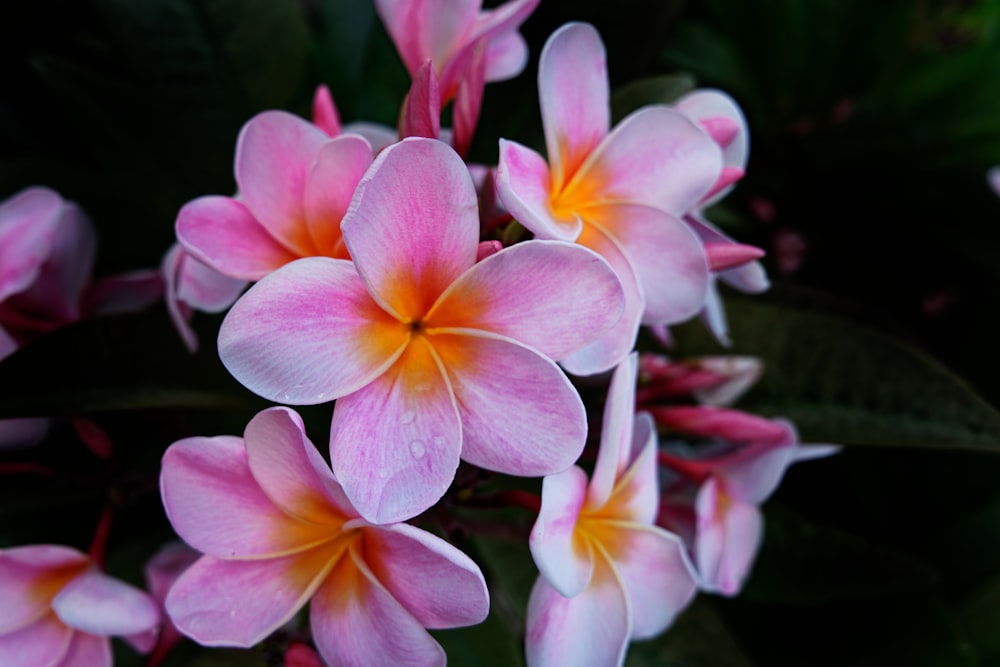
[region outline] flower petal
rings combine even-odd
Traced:
[[[609,87],[607,74],[606,53],[601,38],[593,26],[583,23],[569,23],[556,30],[547,40],[540,57],[538,75],[539,99],[548,155],[552,173],[553,192],[559,192],[574,176],[579,168],[607,134],[610,124]]]
[[[178,441],[169,447],[163,458],[160,484],[164,507],[172,525],[179,536],[196,549],[212,555],[233,558],[256,558],[303,550],[325,537],[329,532],[296,520],[281,511],[264,493],[250,472],[243,440],[230,436],[221,436],[213,438],[195,437]]]
[[[542,667],[550,665],[572,665],[576,667],[603,667],[623,664],[632,625],[632,615],[623,586],[608,563],[602,558],[597,561],[591,584],[579,594],[570,598],[563,597],[540,577],[533,587],[528,603],[526,649],[528,667]]]
[[[376,305],[350,262],[322,257],[300,259],[283,267],[252,287],[229,311],[220,329],[218,342],[220,358],[229,371],[246,387],[270,400],[291,404],[315,404],[341,397],[363,387],[384,371],[401,352],[409,335],[405,326],[390,317]]]
[[[635,416],[634,422],[629,465],[619,476],[605,512],[620,519],[646,524],[652,524],[658,514],[660,494],[659,490],[657,456],[658,437],[654,421],[648,413],[643,412]]]
[[[636,524],[616,531],[616,542],[614,546],[614,566],[627,590],[633,618],[632,635],[633,639],[644,639],[653,637],[664,631],[692,600],[697,590],[696,582],[682,543],[678,537],[660,528]]]
[[[363,529],[363,545],[365,562],[382,586],[423,626],[429,628],[451,628],[477,624],[485,620],[489,610],[489,595],[481,570],[469,557],[444,540],[407,524],[400,523],[383,526],[372,526]]]
[[[512,141],[500,139],[500,153],[496,179],[497,194],[504,206],[517,221],[539,238],[575,241],[582,229],[582,222],[576,214],[566,219],[556,217],[550,207],[552,183],[549,167],[541,156],[531,149]]]
[[[89,558],[75,549],[58,545],[32,545],[0,550],[0,593],[4,602],[0,607],[0,636],[30,625],[48,612],[52,598],[68,579],[85,569],[90,563]]]
[[[345,519],[357,516],[329,468],[306,434],[301,417],[295,411],[281,407],[273,407],[258,413],[247,425],[244,436],[249,469],[261,489],[274,504],[287,513],[304,521],[320,524],[341,524]]]
[[[113,656],[110,640],[106,637],[95,636],[80,632],[75,632],[65,655],[59,663],[57,667],[112,667]]]
[[[153,599],[145,592],[94,569],[90,569],[67,583],[52,601],[52,608],[62,621],[73,628],[89,634],[104,636],[137,634],[155,628],[160,622],[159,610]]]
[[[719,272],[718,277],[731,286],[741,291],[754,294],[765,291],[771,286],[763,266],[758,260],[730,269]],[[736,243],[733,239],[725,234],[706,219],[697,211],[684,217],[684,222],[690,226],[703,243]]]
[[[451,381],[462,424],[462,459],[489,470],[523,476],[541,476],[565,470],[579,457],[586,440],[586,415],[578,393],[566,377],[552,361],[512,340],[475,335],[433,335],[432,340]]]
[[[240,195],[251,213],[273,237],[300,257],[316,254],[307,228],[304,206],[305,186],[308,172],[320,149],[329,138],[320,128],[298,117],[283,111],[267,111],[257,115],[244,125],[238,138],[235,161],[235,175]]]
[[[645,305],[645,297],[632,264],[616,240],[593,225],[585,225],[578,242],[602,256],[614,270],[622,285],[624,298],[624,308],[620,317],[591,344],[566,357],[560,358],[560,364],[570,373],[580,376],[591,375],[609,370],[619,364],[634,347]],[[601,302],[594,300],[595,305]]]
[[[251,213],[243,201],[221,196],[204,196],[187,203],[179,211],[176,223],[177,238],[190,255],[222,274],[243,280],[254,281],[301,256],[276,240]]]
[[[555,241],[529,241],[514,245],[488,257],[474,266],[452,285],[427,316],[425,323],[429,333],[457,330],[477,330],[502,335],[528,346],[553,359],[559,360],[591,342],[619,318],[624,301],[621,284],[611,267],[596,254],[573,244]]]
[[[324,144],[308,174],[305,190],[305,202],[306,220],[316,248],[319,254],[345,259],[349,258],[341,235],[340,224],[350,205],[355,189],[373,160],[373,150],[367,140],[357,134],[343,134]]]
[[[330,665],[356,665],[445,666],[446,658],[444,651],[415,618],[380,585],[361,559],[351,549],[351,558],[343,558],[323,585],[317,591],[310,608],[310,624],[314,641],[321,655]]]
[[[396,47],[403,62],[412,77],[426,59],[430,58],[440,70],[458,46],[459,41],[473,26],[481,5],[481,0],[376,0],[375,7]]]
[[[590,582],[594,567],[594,556],[590,543],[577,532],[577,521],[586,498],[587,478],[583,470],[575,465],[565,471],[547,476],[543,479],[541,506],[538,517],[531,531],[529,542],[532,557],[542,576],[561,596],[572,597],[584,590]]]
[[[511,31],[488,40],[485,56],[486,67],[485,78],[487,82],[506,80],[515,77],[525,69],[529,58],[529,51],[527,43],[518,31]],[[537,0],[535,0],[529,4],[538,5]]]
[[[731,596],[739,592],[759,549],[762,540],[763,520],[759,509],[754,505],[727,497],[715,478],[711,478],[702,485],[696,498],[697,529],[693,552],[703,589]]]
[[[448,382],[428,346],[418,338],[411,343],[395,365],[367,386],[338,400],[335,406],[331,428],[330,455],[335,477],[342,482],[346,494],[361,515],[374,523],[389,523],[407,519],[427,509],[441,497],[452,481],[458,466],[463,437],[458,412]]]
[[[336,543],[286,557],[252,561],[221,560],[205,555],[183,573],[168,593],[165,606],[170,617],[181,632],[203,645],[249,647],[262,640],[291,619],[306,603],[325,579],[338,559],[344,560],[345,544]]]
[[[711,138],[682,114],[662,106],[646,106],[631,114],[616,126],[566,186],[564,197],[594,206],[606,204],[627,203],[645,205],[679,216],[693,209],[714,185],[722,169],[721,151]]]
[[[146,269],[117,274],[90,282],[84,291],[82,311],[84,316],[126,313],[138,311],[160,300],[164,294],[164,280],[158,269]]]
[[[63,200],[57,193],[47,188],[33,187],[22,191],[0,204],[0,268],[0,303],[11,295],[24,291],[36,281],[44,264],[51,254],[55,237],[60,228],[60,216]]]
[[[731,120],[738,129],[734,137],[723,146],[723,165],[746,168],[749,149],[749,129],[745,117],[737,103],[727,94],[719,90],[706,89],[693,91],[678,100],[671,106],[696,122],[720,118]],[[723,198],[733,187],[727,187],[704,202],[703,206],[707,207]]]
[[[13,632],[0,634],[0,664],[16,667],[61,667],[63,658],[69,649],[74,633],[73,629],[62,623],[55,614],[47,614],[36,622]]]
[[[470,174],[462,159],[443,142],[419,137],[410,137],[382,151],[358,186],[351,207],[342,224],[344,239],[357,268],[373,295],[386,310],[406,320],[421,318],[445,289],[474,263],[479,239],[478,201]]]
[[[587,506],[596,510],[605,506],[617,482],[631,462],[633,455],[633,424],[635,420],[635,401],[638,364],[638,353],[633,352],[616,367],[610,383],[603,415],[600,445],[587,496]]]
[[[705,301],[710,272],[702,244],[686,225],[678,219],[664,212],[644,206],[617,205],[588,208],[579,213],[587,222],[599,227],[617,241],[633,268],[643,291],[645,305],[642,320],[643,324],[674,324],[691,318],[701,310]]]

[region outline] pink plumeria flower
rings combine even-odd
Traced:
[[[745,117],[737,103],[726,93],[715,90],[699,90],[688,94],[676,102],[673,107],[697,123],[722,148],[723,168],[717,183],[696,209],[683,218],[704,244],[712,276],[702,315],[705,324],[721,344],[729,346],[728,325],[716,281],[720,280],[732,287],[745,293],[756,294],[766,291],[770,286],[765,270],[758,260],[764,253],[759,248],[738,243],[706,219],[702,211],[726,196],[743,175],[747,163],[749,147],[749,130]]]
[[[344,134],[331,138],[322,130],[309,122],[282,111],[268,111],[255,116],[242,129],[236,146],[235,174],[239,197],[208,196],[195,199],[180,210],[176,224],[177,238],[187,253],[223,275],[252,282],[298,258],[316,256],[348,258],[340,231],[340,223],[347,210],[356,185],[372,162],[372,146],[360,135]]]
[[[165,299],[169,315],[185,346],[193,353],[198,349],[198,338],[190,324],[194,311],[218,313],[229,307],[246,287],[247,281],[225,275],[192,257],[176,242],[165,255],[161,265],[161,270],[166,287]]]
[[[445,665],[444,651],[424,628],[449,628],[479,623],[487,616],[489,599],[482,573],[472,560],[440,538],[406,524],[373,525],[361,518],[307,436],[299,414],[280,406],[263,411],[249,421],[242,439],[230,436],[186,438],[168,448],[162,463],[161,488],[166,513],[180,537],[205,554],[177,579],[166,598],[167,613],[182,632],[203,645],[251,647],[288,622],[310,601],[310,627],[319,652],[330,665]]]
[[[680,219],[707,195],[721,172],[721,151],[714,141],[684,115],[665,106],[646,106],[627,117],[610,132],[609,92],[604,47],[596,30],[588,24],[570,23],[557,30],[544,46],[539,66],[539,95],[549,163],[534,151],[511,141],[501,140],[496,189],[506,209],[538,238],[574,241],[597,251],[615,268],[626,290],[626,313],[613,330],[562,365],[574,374],[590,374],[612,368],[632,349],[640,323],[660,325],[684,321],[703,308],[709,277],[708,264],[699,240]]]
[[[376,0],[376,8],[410,75],[415,79],[427,61],[431,62],[439,96],[439,109],[454,99],[455,148],[461,155],[465,155],[478,120],[485,83],[513,78],[524,69],[528,58],[527,45],[517,30],[538,4],[539,0],[512,0],[492,10],[481,11],[482,0]]]
[[[333,470],[354,505],[365,519],[380,523],[409,519],[438,501],[453,479],[460,458],[489,470],[535,477],[566,469],[581,453],[587,430],[583,403],[555,362],[590,342],[621,315],[623,288],[606,262],[589,250],[562,242],[530,241],[506,248],[477,262],[479,223],[476,195],[468,169],[459,156],[442,141],[410,137],[382,151],[360,184],[341,231],[354,262],[318,257],[299,260],[276,271],[252,287],[230,310],[220,329],[219,349],[222,362],[241,383],[266,398],[289,404],[314,404],[336,399],[329,447]]]
[[[156,604],[148,594],[100,571],[90,557],[72,548],[56,545],[33,545],[0,550],[0,645],[0,663],[6,667],[108,667],[112,666],[111,636],[121,636],[142,653],[151,650],[160,617]]]
[[[657,411],[657,422],[700,437],[716,439],[717,444],[696,458],[681,456],[679,452],[663,451],[658,458],[676,475],[667,481],[660,522],[685,537],[699,574],[699,585],[703,590],[733,597],[741,590],[761,544],[763,532],[763,516],[759,507],[776,489],[787,468],[794,462],[830,455],[840,450],[834,445],[801,445],[793,425],[785,420],[771,420],[732,409],[684,406]]]
[[[695,596],[696,584],[680,538],[654,525],[659,499],[656,456],[657,440],[652,419],[647,413],[633,414],[637,360],[634,354],[615,370],[604,415],[599,454],[589,486],[585,472],[578,467],[544,478],[541,511],[530,537],[531,552],[541,573],[531,593],[527,615],[527,656],[529,666],[540,665],[622,665],[629,640],[650,638],[664,631]]]

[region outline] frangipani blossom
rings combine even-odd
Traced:
[[[763,531],[763,516],[758,506],[772,495],[789,465],[795,462],[830,455],[840,449],[831,445],[800,445],[795,426],[783,419],[770,420],[736,410],[708,407],[680,406],[656,409],[657,421],[673,429],[705,438],[715,438],[717,443],[707,454],[689,458],[667,449],[659,454],[660,462],[675,474],[665,482],[665,495],[659,522],[685,537],[699,574],[699,585],[703,590],[733,596],[740,591],[760,547]]]
[[[479,623],[486,617],[490,600],[482,574],[473,561],[445,541],[407,524],[373,525],[361,518],[305,433],[300,416],[288,408],[275,407],[259,413],[248,423],[243,439],[231,436],[186,438],[168,448],[162,463],[161,488],[165,509],[174,528],[185,541],[205,554],[179,577],[167,596],[165,609],[179,630],[206,646],[252,646],[283,626],[309,601],[311,634],[321,655],[331,665],[444,665],[445,653],[424,628],[449,628]]]
[[[623,663],[629,640],[650,638],[664,631],[693,598],[697,588],[680,538],[654,525],[659,501],[656,461],[656,432],[649,414],[633,415],[637,357],[633,355],[615,370],[605,411],[600,448],[592,479],[588,486],[586,474],[578,466],[544,479],[541,510],[530,537],[531,552],[541,573],[532,590],[527,615],[527,654],[529,666],[544,665],[605,666]]]
[[[709,268],[700,241],[679,218],[696,207],[711,190],[722,170],[721,151],[712,139],[684,115],[665,106],[647,106],[633,113],[610,131],[609,93],[604,48],[597,31],[588,24],[571,23],[554,32],[544,47],[539,66],[539,95],[549,163],[534,151],[511,141],[501,140],[497,182],[498,196],[512,216],[539,238],[575,241],[600,253],[615,268],[626,290],[626,305],[624,318],[594,345],[562,363],[571,373],[590,374],[612,368],[632,349],[640,323],[659,325],[681,322],[702,310],[709,281]]]
[[[637,392],[637,407],[654,404],[661,399],[674,399],[680,397],[691,397],[701,405],[727,406],[733,403],[757,381],[763,372],[763,364],[759,358],[733,355],[705,356],[675,362],[663,355],[651,353],[640,354],[639,363],[639,388]]]
[[[234,169],[239,197],[211,196],[201,197],[186,204],[177,215],[176,230],[178,241],[190,255],[224,275],[252,282],[298,258],[316,256],[348,258],[340,231],[340,223],[348,207],[357,184],[371,163],[373,156],[372,146],[360,135],[342,134],[332,138],[315,125],[286,112],[268,111],[255,116],[243,128],[238,139]]]
[[[513,78],[524,69],[528,58],[527,45],[517,30],[538,4],[539,0],[512,0],[492,10],[481,11],[482,0],[376,0],[375,6],[407,70],[414,79],[428,60],[431,64],[439,97],[439,109],[454,99],[455,148],[462,156],[466,153],[478,120],[485,83]]]
[[[58,545],[33,545],[0,550],[0,645],[0,663],[6,667],[108,667],[112,666],[111,636],[122,636],[140,652],[151,650],[160,617],[156,604],[148,594],[101,572],[90,557],[74,549]]]
[[[605,261],[587,249],[561,242],[529,241],[498,251],[477,263],[479,224],[476,195],[468,169],[455,152],[441,141],[411,137],[382,151],[360,184],[341,229],[353,262],[317,257],[292,262],[255,284],[230,310],[220,329],[219,350],[223,363],[240,382],[265,398],[291,404],[314,404],[336,399],[329,447],[333,470],[360,515],[378,524],[412,517],[438,501],[453,479],[460,458],[489,470],[537,477],[566,469],[581,454],[587,431],[583,405],[573,386],[553,362],[584,346],[620,317],[623,299],[621,284]]]

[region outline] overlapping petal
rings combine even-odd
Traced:
[[[550,200],[553,186],[548,164],[538,153],[513,141],[501,139],[499,162],[496,176],[498,193],[505,207],[511,215],[539,238],[575,241],[579,236],[583,228],[582,220],[575,212],[565,213],[560,217],[551,209]]]
[[[463,329],[473,329],[496,333],[518,341],[555,360],[560,360],[584,346],[619,319],[624,303],[623,289],[612,268],[598,255],[573,244],[547,241],[529,241],[512,246],[488,257],[474,266],[453,283],[426,317],[425,324],[430,332]],[[616,361],[626,354],[624,349]]]
[[[623,664],[632,624],[632,614],[624,587],[607,560],[598,558],[590,585],[579,594],[571,598],[564,597],[547,583],[543,577],[539,577],[532,590],[528,605],[528,622],[526,642],[527,664],[531,667],[540,667],[550,665],[572,665],[576,667],[603,667]]]
[[[111,667],[113,658],[111,643],[107,637],[101,637],[79,632],[73,634],[67,652],[59,663],[59,667]]]
[[[609,387],[603,415],[600,446],[587,494],[588,507],[600,508],[606,505],[620,476],[625,472],[633,457],[633,432],[637,374],[638,370],[638,353],[632,353],[614,371]]]
[[[228,276],[249,281],[258,280],[269,273],[299,257],[298,253],[276,240],[251,213],[243,201],[221,196],[206,196],[193,200],[182,207],[178,214],[176,225],[177,238],[188,253],[215,270]]]
[[[479,234],[478,204],[468,169],[451,148],[441,142],[417,138],[409,138],[382,151],[358,186],[349,211],[342,223],[342,231],[351,256],[375,299],[389,312],[406,321],[422,316],[446,288],[474,263]]]
[[[316,126],[298,117],[283,111],[267,111],[256,116],[243,127],[237,142],[235,162],[235,175],[240,194],[247,208],[271,235],[298,256],[316,255],[307,227],[303,195],[309,170],[321,147],[328,139],[327,135]]]
[[[375,304],[351,262],[321,257],[299,259],[270,274],[250,289],[230,310],[221,326],[218,341],[220,358],[232,374],[249,389],[269,399],[292,404],[314,404],[338,398],[365,386],[386,369],[402,351],[409,338],[407,329]]]
[[[49,613],[51,599],[68,578],[88,567],[89,560],[76,550],[56,545],[37,545],[0,550],[0,587],[9,603],[0,605],[0,633],[6,633],[29,625]]]
[[[36,281],[44,264],[51,254],[53,241],[59,230],[62,199],[58,194],[47,188],[36,187],[25,190],[0,204],[0,285],[0,301],[25,290]]]
[[[47,614],[38,621],[13,632],[0,635],[0,660],[2,664],[20,667],[33,667],[62,665],[61,661],[68,651],[74,635],[80,635],[64,624],[53,614]]]
[[[158,625],[160,617],[156,604],[148,594],[134,587],[94,569],[90,569],[67,583],[52,600],[52,608],[63,623],[85,633],[103,636],[117,635],[122,636],[143,632]]]
[[[462,426],[448,381],[429,348],[422,340],[415,340],[392,367],[365,387],[338,400],[336,404],[331,428],[330,453],[333,471],[353,505],[362,516],[375,523],[388,523],[407,519],[429,507],[442,496],[454,477],[462,447]]]
[[[489,595],[478,566],[466,555],[442,539],[406,524],[394,524],[362,529],[364,561],[380,584],[425,628],[449,628],[477,624],[485,619],[489,610]]]
[[[343,559],[316,593],[311,606],[310,621],[313,636],[320,653],[328,663],[335,665],[397,665],[409,667],[444,666],[446,659],[444,651],[417,620],[381,585],[360,557],[352,551],[348,558]]]
[[[562,472],[547,476],[543,481],[542,503],[537,520],[532,529],[529,541],[532,556],[542,576],[561,596],[572,597],[583,591],[590,582],[594,571],[594,554],[590,542],[581,538],[576,531],[578,518],[586,500],[587,488],[587,475],[576,465]]]
[[[694,554],[703,589],[734,596],[740,589],[759,548],[763,532],[763,519],[760,511],[755,505],[730,498],[717,480],[713,478],[706,481],[699,490],[696,501],[697,521],[697,531],[694,547]]]
[[[341,134],[323,145],[308,173],[304,194],[306,220],[317,254],[338,258],[347,259],[348,255],[341,235],[340,224],[348,209],[355,190],[373,160],[373,150],[371,145],[364,137],[354,134]]]

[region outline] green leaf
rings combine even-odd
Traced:
[[[664,635],[649,641],[634,642],[630,645],[625,664],[630,667],[751,667],[752,663],[715,610],[711,601],[700,595],[677,619]]]
[[[696,84],[694,78],[688,75],[681,74],[677,75],[666,75],[642,79],[631,82],[616,90],[611,97],[611,110],[613,121],[616,123],[633,111],[647,105],[656,104],[671,104],[683,95],[694,89]]]
[[[929,356],[902,341],[845,318],[813,310],[757,300],[727,297],[726,304],[734,346],[730,352],[761,357],[767,369],[760,384],[746,397],[744,407],[765,415],[788,417],[798,426],[804,440],[860,445],[960,448],[1000,452],[1000,413],[957,376]],[[693,323],[677,329],[678,348],[688,354],[719,353],[718,346],[708,338],[701,323]]]
[[[145,313],[93,318],[64,327],[31,342],[0,362],[0,417],[52,415],[73,415],[112,410],[173,407],[204,408],[250,408],[260,403],[239,386],[227,373],[216,356],[212,342],[202,337],[202,350],[193,356],[184,348],[164,312]]]
[[[767,507],[763,546],[743,593],[744,598],[756,601],[783,604],[824,604],[832,601],[888,595],[896,592],[930,587],[937,577],[929,567],[903,554],[871,542],[860,536],[811,522],[791,511],[775,507]]]

